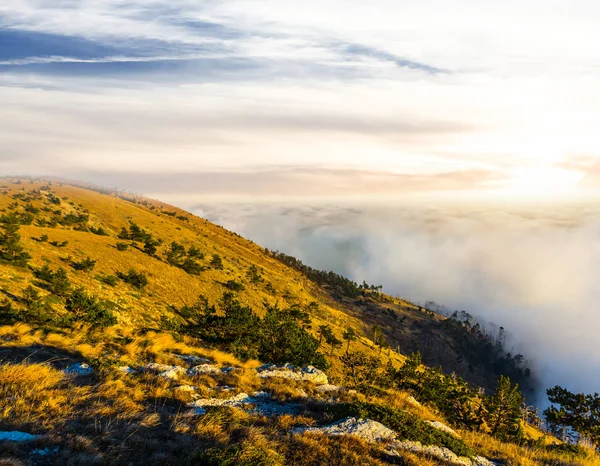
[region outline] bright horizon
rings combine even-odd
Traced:
[[[181,203],[203,198],[286,199],[355,198],[418,200],[562,201],[598,199],[600,191],[600,102],[595,91],[600,77],[600,59],[594,45],[600,42],[600,32],[595,23],[600,7],[593,1],[553,2],[405,2],[305,1],[302,6],[290,1],[171,2],[110,0],[70,2],[7,0],[0,7],[0,171],[5,174],[58,175],[141,192]]]

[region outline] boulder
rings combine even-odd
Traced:
[[[342,387],[330,384],[324,384],[326,385],[321,385],[316,388],[316,392],[317,391],[321,393],[335,392],[343,390],[342,389]]]
[[[177,355],[177,354],[173,356],[175,356],[180,359],[191,365],[193,365],[208,364],[212,362],[210,359],[200,357],[193,355]]]
[[[410,451],[414,453],[418,453],[425,454],[453,465],[462,466],[497,466],[497,464],[483,457],[477,456],[473,458],[460,457],[447,448],[433,445],[423,445],[419,442],[409,441],[404,440],[391,444],[386,451],[389,455],[402,457],[402,454],[397,451],[399,450]]]
[[[201,364],[191,368],[187,370],[187,376],[194,376],[204,374],[217,374],[222,373],[222,369],[219,366],[211,364]]]
[[[335,436],[342,435],[350,435],[359,437],[371,442],[390,441],[395,439],[397,433],[378,422],[367,419],[359,419],[352,417],[348,417],[335,423],[321,427],[316,427],[296,428],[291,431],[296,434],[307,432],[312,432]]]
[[[64,371],[67,375],[76,376],[88,376],[93,374],[93,369],[87,363],[82,362],[69,365]]]
[[[0,442],[4,441],[17,442],[23,442],[32,441],[37,439],[41,437],[41,436],[18,431],[0,431]]]
[[[196,391],[196,387],[189,385],[180,385],[176,387],[175,386],[175,390],[183,392],[188,392],[192,393]]]
[[[307,366],[300,368],[287,364],[280,366],[272,364],[267,364],[257,368],[258,376],[262,378],[269,378],[273,377],[278,378],[283,378],[300,381],[311,382],[317,385],[324,385],[328,384],[328,379],[325,373],[318,369],[312,366]]]
[[[160,374],[171,371],[178,373],[185,373],[186,369],[180,366],[174,365],[169,365],[154,363],[150,363],[141,367],[140,370]]]
[[[416,407],[420,407],[422,406],[420,402],[418,402],[412,395],[407,397],[406,397],[405,401],[409,404]]]
[[[461,437],[458,433],[448,426],[438,421],[426,421],[428,424],[437,429],[443,431],[452,435],[456,437]]]
[[[120,366],[116,369],[120,372],[128,374],[136,373],[137,371],[129,366]]]

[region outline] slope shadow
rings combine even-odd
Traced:
[[[28,346],[8,346],[0,347],[0,363],[46,363],[56,369],[61,370],[76,362],[81,362],[86,359],[79,352],[67,350],[45,345],[30,345]]]

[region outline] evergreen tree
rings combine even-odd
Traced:
[[[352,327],[348,327],[344,332],[343,334],[343,338],[347,343],[346,354],[348,354],[350,345],[351,342],[355,341],[358,337],[358,336],[355,331]]]
[[[553,405],[545,410],[544,414],[550,427],[555,432],[562,430],[575,437],[584,438],[589,439],[594,445],[600,445],[600,395],[596,394],[572,393],[559,385],[547,390],[548,399]]]
[[[0,235],[0,259],[18,266],[26,266],[31,256],[25,251],[20,241],[21,237],[19,233],[19,224],[13,220],[9,219],[2,225],[3,231]]]
[[[521,416],[521,408],[524,402],[524,398],[519,390],[518,385],[513,385],[508,377],[500,376],[497,381],[497,385],[495,394],[487,399],[488,423],[491,435],[506,439],[516,439],[522,437]]]

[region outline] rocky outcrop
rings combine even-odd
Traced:
[[[288,379],[314,383],[316,385],[324,385],[328,384],[328,379],[325,373],[318,369],[312,366],[306,366],[301,368],[288,364],[282,366],[278,366],[273,364],[267,364],[257,368],[258,376],[261,378],[271,378],[271,377]]]
[[[424,421],[426,422],[433,427],[439,430],[443,431],[452,435],[460,439],[460,435],[458,433],[448,426],[438,421]]]
[[[423,445],[419,442],[409,441],[401,441],[395,442],[389,446],[386,452],[392,456],[402,457],[402,451],[407,451],[424,454],[443,461],[450,464],[460,466],[497,466],[497,464],[483,457],[477,456],[473,458],[460,457],[447,448],[433,445]]]
[[[326,435],[350,435],[359,437],[372,442],[390,441],[395,439],[396,435],[394,431],[380,423],[369,419],[359,419],[352,417],[347,417],[335,423],[321,427],[316,427],[296,428],[291,432],[298,434],[308,432],[320,433]]]
[[[181,355],[175,354],[174,356],[182,360],[190,365],[193,365],[208,364],[212,362],[210,359],[200,357],[193,355]]]
[[[222,368],[216,365],[212,364],[201,364],[193,367],[187,370],[187,376],[193,376],[205,374],[219,374],[223,372]]]
[[[295,414],[301,409],[301,405],[289,403],[280,403],[272,399],[271,395],[265,392],[256,392],[251,395],[245,393],[241,393],[230,398],[225,399],[221,398],[212,398],[196,400],[187,404],[188,407],[194,408],[193,414],[198,415],[205,415],[207,407],[223,406],[243,409],[248,412],[268,416],[287,414]]]

